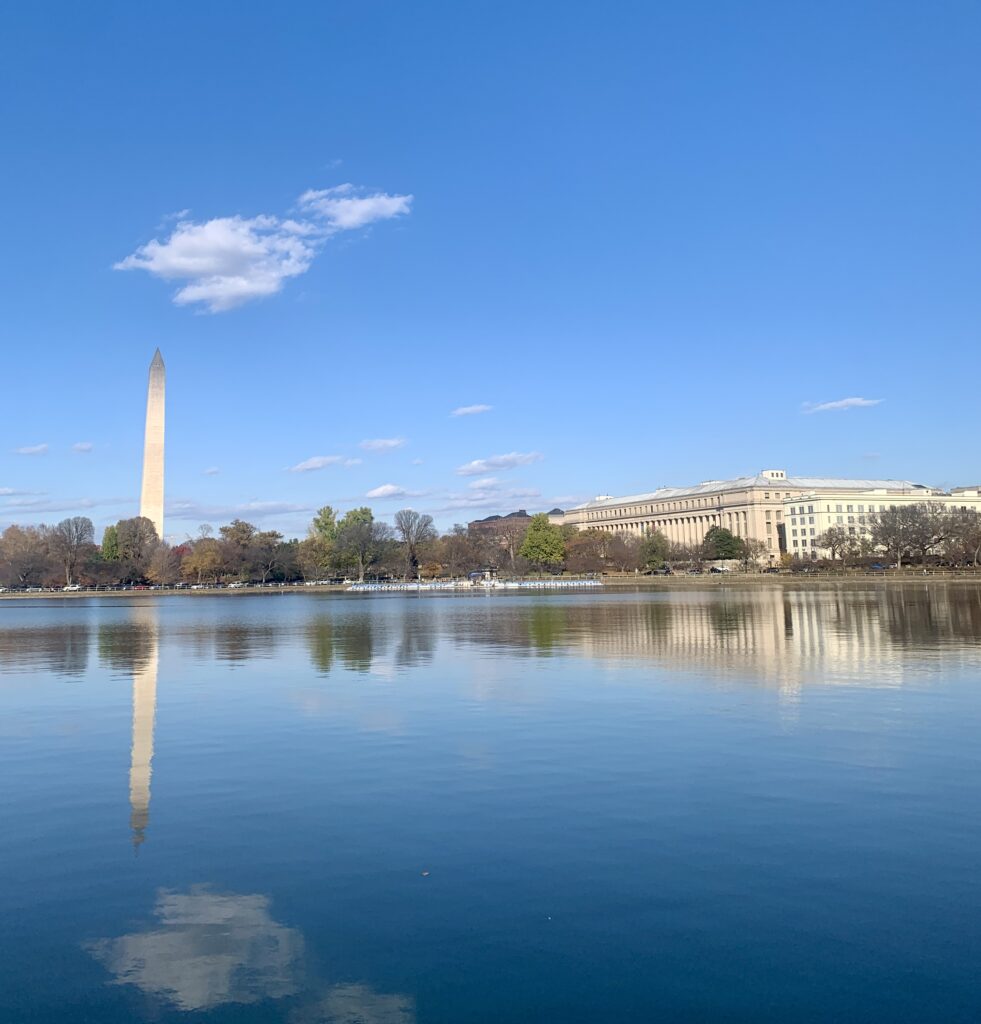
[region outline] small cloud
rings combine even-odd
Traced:
[[[409,492],[403,487],[394,484],[388,483],[375,488],[366,493],[366,497],[380,499],[400,497],[408,496]]]
[[[300,473],[320,470],[330,466],[337,465],[352,466],[360,463],[360,459],[349,459],[339,455],[321,455],[311,457],[288,468],[288,471]]]
[[[364,440],[360,442],[359,447],[367,451],[380,452],[389,451],[401,448],[405,446],[407,442],[405,438],[383,438],[379,439],[374,439]]]
[[[494,470],[506,470],[521,466],[528,465],[542,460],[542,454],[537,452],[524,453],[512,452],[507,454],[492,456],[486,459],[475,460],[460,467],[456,470],[457,474],[463,476],[480,476]]]
[[[308,190],[299,198],[300,209],[323,218],[331,232],[357,229],[377,221],[389,219],[410,213],[413,196],[382,193],[368,193],[348,183],[323,190]]]
[[[72,445],[72,451],[79,453],[88,453],[92,451],[94,447],[93,442],[81,441]]]
[[[424,464],[424,460],[420,458],[416,458],[411,460],[412,465],[416,466]]]
[[[485,404],[475,404],[466,406],[459,407],[453,410],[450,415],[455,417],[475,415],[491,411],[493,406]]]
[[[500,485],[501,481],[494,477],[485,477],[472,481],[467,485],[472,489],[478,489],[482,490],[494,488]]]
[[[214,476],[220,474],[220,467],[209,467],[203,470],[203,475]]]
[[[808,414],[831,411],[843,411],[855,408],[873,407],[882,403],[884,399],[871,399],[859,397],[851,397],[843,399],[815,404],[807,402],[803,404],[802,412]]]
[[[28,456],[38,455],[42,455],[47,453],[49,449],[49,445],[45,442],[40,444],[20,447],[14,450],[16,454]]]

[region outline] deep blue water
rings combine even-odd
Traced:
[[[912,587],[843,591],[720,588],[648,594],[177,597],[0,602],[0,1022],[340,1022],[344,1024],[507,1024],[511,1022],[974,1022],[981,1018],[981,589]]]

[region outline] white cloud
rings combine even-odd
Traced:
[[[473,481],[468,484],[468,488],[483,490],[495,488],[499,486],[501,481],[494,477],[485,477]]]
[[[474,415],[491,411],[493,406],[484,404],[475,404],[473,405],[458,407],[451,412],[451,416],[456,417]]]
[[[460,467],[456,471],[458,475],[467,476],[479,476],[495,470],[506,470],[540,461],[543,457],[539,452],[524,453],[513,452],[506,454],[492,456],[486,459],[475,460]]]
[[[253,500],[239,504],[219,505],[204,504],[190,499],[178,499],[166,505],[166,516],[178,519],[191,520],[226,519],[246,516],[252,519],[260,519],[302,512],[312,511],[312,506],[276,501],[267,501]]]
[[[288,468],[288,472],[309,472],[323,469],[330,466],[337,465],[348,467],[360,464],[362,460],[354,458],[348,458],[340,455],[312,456],[311,457]]]
[[[226,311],[251,300],[280,292],[285,279],[302,274],[309,268],[316,253],[315,245],[302,237],[306,232],[290,222],[283,222],[272,216],[261,215],[253,218],[223,217],[200,223],[180,221],[165,242],[154,239],[114,266],[118,270],[142,269],[164,280],[184,280],[188,282],[175,292],[173,300],[176,305],[201,304],[212,313]]]
[[[377,499],[385,499],[409,497],[418,497],[423,496],[425,492],[408,490],[404,486],[387,483],[371,490],[366,493],[365,497]]]
[[[535,499],[541,496],[538,490],[531,488],[516,488],[503,490],[492,487],[480,490],[469,490],[463,493],[449,494],[447,503],[437,511],[446,512],[473,509],[493,509],[503,512],[515,511],[515,504],[524,499]]]
[[[383,438],[379,439],[370,439],[361,441],[359,447],[367,451],[373,451],[378,452],[389,451],[401,448],[405,446],[407,442],[405,438]]]
[[[115,506],[132,503],[132,499],[120,497],[65,499],[52,499],[48,497],[18,497],[4,503],[3,509],[22,514],[26,513],[31,514],[86,510],[107,506]],[[27,495],[32,492],[20,492]]]
[[[802,411],[807,414],[830,411],[843,411],[855,408],[863,408],[875,406],[882,403],[884,399],[870,399],[859,397],[852,397],[821,403],[804,403]]]
[[[416,458],[411,460],[411,464],[416,466],[424,464],[424,460],[420,458]]]
[[[303,936],[297,929],[285,927],[270,916],[270,898],[261,894],[221,894],[199,885],[185,892],[159,890],[154,911],[157,925],[114,938],[85,943],[84,948],[112,974],[113,984],[138,986],[144,993],[165,1000],[185,1013],[234,1004],[251,1004],[293,995],[301,989],[304,947]],[[354,1005],[353,999],[339,1005]]]
[[[195,222],[187,218],[187,211],[182,211],[168,237],[150,241],[113,266],[118,270],[142,269],[163,280],[184,282],[173,295],[176,305],[198,305],[213,313],[228,311],[246,302],[278,293],[287,279],[306,273],[325,240],[340,231],[357,229],[373,222],[409,213],[412,197],[381,193],[365,194],[350,184],[333,189],[305,192],[299,203],[309,219],[299,220],[264,214],[249,218],[236,215]]]
[[[394,484],[388,483],[370,490],[366,494],[366,498],[389,498],[406,496],[407,492],[405,488]]]
[[[94,447],[93,442],[81,441],[83,442],[78,442],[72,445],[72,451],[79,453],[88,453],[92,451]]]
[[[203,471],[203,475],[213,476],[220,474],[220,468],[212,466],[207,468]]]
[[[49,445],[45,443],[35,445],[25,446],[15,449],[16,454],[28,456],[46,454],[49,449]]]
[[[330,231],[354,230],[380,220],[385,220],[410,213],[413,195],[396,195],[384,193],[367,193],[348,183],[324,190],[309,190],[300,197],[299,204],[302,210],[318,215],[324,219]]]

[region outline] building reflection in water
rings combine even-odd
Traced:
[[[208,886],[195,886],[186,891],[160,890],[154,910],[154,925],[122,936],[85,943],[85,948],[112,975],[110,985],[131,985],[186,1012],[208,1011],[231,1004],[244,1005],[299,996],[289,1020],[294,1024],[413,1024],[415,1018],[414,1000],[403,994],[381,993],[361,983],[322,984],[307,976],[304,935],[298,930],[274,920],[268,895],[221,893]]]

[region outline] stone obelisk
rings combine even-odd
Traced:
[[[165,366],[158,348],[150,365],[146,414],[144,452],[140,515],[152,521],[160,539],[164,539],[164,463],[165,391]]]

